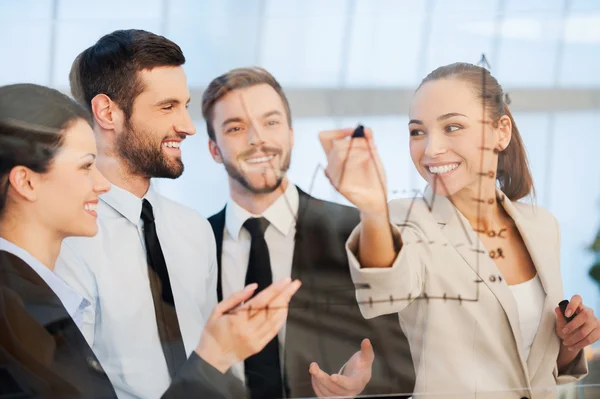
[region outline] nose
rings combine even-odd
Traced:
[[[100,195],[109,191],[111,187],[110,183],[98,169],[94,167],[93,172],[93,191],[99,195]]]
[[[425,151],[425,155],[430,158],[434,158],[446,152],[447,150],[447,139],[443,133],[432,132],[426,137],[427,143]]]
[[[176,132],[184,134],[190,136],[196,134],[196,128],[188,112],[187,108],[184,109],[174,128]]]
[[[259,146],[265,143],[264,139],[264,135],[261,131],[260,127],[258,127],[256,123],[252,122],[251,123],[250,127],[249,125],[248,134],[248,144],[252,146]]]

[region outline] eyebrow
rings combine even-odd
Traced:
[[[160,101],[161,102],[156,103],[156,106],[159,107],[167,105],[172,104],[176,105],[181,103],[182,102],[175,98],[169,98],[165,99]],[[188,98],[187,102],[186,100],[186,104],[189,104],[191,100],[191,98]]]
[[[454,117],[458,116],[467,117],[466,115],[460,113],[452,112],[454,113],[449,113],[442,115],[437,118],[437,121],[441,121]],[[415,124],[424,125],[424,123],[420,120],[415,119],[411,119],[408,124]]]
[[[89,154],[86,154],[80,157],[80,159],[87,158],[85,157],[89,157],[91,156],[93,160],[96,159],[96,155],[91,153],[87,153]]]
[[[283,115],[280,111],[276,110],[272,110],[272,111],[267,112],[261,116],[264,119],[274,115],[283,116]]]
[[[243,119],[240,117],[234,117],[226,119],[222,124],[222,127],[225,127],[227,124],[232,123],[236,123],[243,122]],[[276,110],[272,110],[265,113],[261,116],[261,119],[264,119],[274,115],[283,116],[283,115],[280,111]]]

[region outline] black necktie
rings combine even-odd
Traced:
[[[276,335],[262,351],[245,360],[245,368],[246,384],[251,393],[251,399],[273,399],[285,397],[283,390],[283,386],[280,362],[278,337]],[[273,283],[268,247],[264,237],[264,233],[270,223],[265,218],[251,218],[244,223],[244,227],[251,233],[251,243],[249,261],[246,277],[246,285],[257,282],[258,286],[254,296]]]
[[[141,218],[144,222],[144,236],[149,267],[148,272],[159,336],[170,375],[173,379],[178,370],[186,360],[186,356],[179,324],[175,308],[174,300],[167,268],[163,253],[158,239],[152,206],[147,200],[143,199]]]

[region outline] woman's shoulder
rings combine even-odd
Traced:
[[[549,224],[553,225],[558,224],[557,220],[553,214],[548,210],[544,207],[525,202],[519,202],[512,202],[512,204],[522,217],[532,222],[537,223]]]

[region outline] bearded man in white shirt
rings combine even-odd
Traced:
[[[183,65],[186,60],[178,45],[163,37],[141,30],[121,30],[104,36],[77,57],[70,72],[71,90],[75,98],[92,113],[98,149],[97,167],[112,184],[111,190],[100,198],[97,209],[99,231],[94,238],[72,238],[64,241],[55,271],[91,303],[84,313],[82,331],[112,383],[120,399],[159,398],[182,370],[223,391],[218,397],[244,397],[244,388],[228,371],[230,366],[262,348],[278,331],[286,306],[279,306],[276,311],[262,312],[264,323],[258,323],[256,318],[229,316],[223,305],[217,306],[216,291],[217,267],[214,236],[207,221],[194,211],[168,199],[155,191],[150,183],[150,178],[177,178],[184,172],[180,145],[196,131],[187,110],[190,97]],[[286,292],[290,294],[299,286],[298,282],[285,281],[270,288],[272,303]],[[247,287],[244,293],[236,293],[226,307],[234,307],[249,299],[256,287]],[[191,397],[201,393],[190,384],[191,391],[181,397]],[[194,367],[181,367],[191,361]]]

